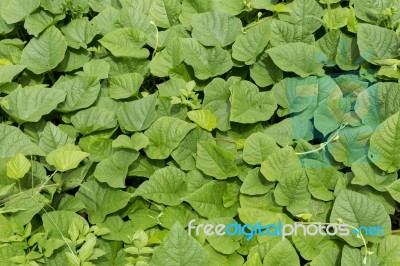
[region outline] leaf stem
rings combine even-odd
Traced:
[[[328,141],[324,143],[318,148],[310,151],[304,152],[298,152],[295,154],[299,155],[303,155],[312,153],[317,152],[320,150],[324,149],[328,144],[334,140],[335,140],[338,135],[340,131],[348,125],[348,123],[341,125],[339,129],[336,132]]]

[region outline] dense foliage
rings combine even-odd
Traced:
[[[398,174],[400,167],[400,0],[295,0],[291,1],[261,0],[0,0],[0,265],[127,265],[206,266],[341,265],[400,265],[399,207],[400,185]],[[222,224],[291,223],[318,223],[347,224],[352,228],[380,226],[384,235],[352,235],[345,237],[325,235],[305,236],[301,234],[283,240],[279,237],[257,235],[250,240],[242,235],[206,236],[203,232],[197,236],[187,231],[188,222],[193,219],[198,223]]]

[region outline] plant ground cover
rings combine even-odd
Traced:
[[[0,1],[0,265],[93,265],[240,266],[306,265],[317,266],[343,265],[400,266],[400,183],[398,176],[400,165],[400,0],[288,0],[4,0]],[[378,228],[382,235],[367,231],[347,236],[331,235],[293,235],[284,240],[280,236],[256,235],[218,235],[196,234],[187,227],[194,219],[196,224],[257,224],[346,225],[351,231],[363,226]]]

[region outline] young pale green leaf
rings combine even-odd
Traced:
[[[99,131],[113,128],[117,126],[116,116],[115,112],[104,108],[98,107],[92,107],[87,109],[80,111],[71,117],[71,121],[73,125],[81,134],[86,135],[96,131]]]
[[[22,154],[18,153],[15,155],[8,161],[6,170],[8,178],[9,177],[15,179],[19,179],[25,176],[25,175],[29,170],[31,166],[31,164],[29,160]]]
[[[156,107],[158,103],[157,94],[153,94],[148,96],[141,99],[130,102],[126,102],[118,109],[117,113],[118,121],[122,130],[127,131],[141,131],[146,129],[157,119]]]
[[[131,194],[127,192],[121,190],[108,187],[106,184],[100,183],[95,180],[91,180],[81,184],[80,188],[76,195],[77,198],[81,199],[89,216],[89,221],[92,223],[99,223],[104,221],[105,217],[109,214],[117,211],[125,207],[128,203],[131,197]]]
[[[1,3],[2,5],[0,12],[1,15],[6,22],[7,24],[11,24],[19,22],[24,20],[24,18],[38,8],[40,4],[40,0],[33,0],[29,1],[21,0],[14,0],[10,1],[4,1]]]
[[[275,64],[281,69],[288,72],[293,72],[302,77],[306,77],[312,75],[316,75],[321,76],[325,72],[323,68],[324,64],[327,60],[327,56],[316,46],[300,42],[295,42],[275,47],[268,50],[268,54],[272,59]]]
[[[32,142],[30,138],[26,135],[19,129],[15,127],[3,124],[0,124],[0,141],[1,145],[0,154],[0,158],[6,158],[13,157],[16,153],[21,153],[24,155],[39,155],[44,156],[45,154],[41,148]]]
[[[397,51],[400,47],[400,39],[393,30],[386,29],[378,26],[363,23],[358,25],[357,40],[360,51],[361,56],[366,60],[371,63],[376,64],[377,60],[380,60],[394,58],[396,57]]]
[[[232,44],[240,33],[242,25],[241,21],[237,18],[226,13],[212,12],[207,12],[205,13],[195,14],[192,19],[191,25],[193,26],[192,37],[197,39],[202,44],[206,46],[226,46]]]
[[[385,120],[382,124],[378,126],[376,130],[372,135],[370,141],[370,145],[368,153],[368,156],[371,161],[381,169],[388,172],[394,172],[400,169],[400,112],[398,112]]]
[[[265,92],[260,92],[257,86],[252,83],[248,81],[241,81],[233,84],[230,88],[232,94],[230,99],[231,103],[230,117],[230,121],[234,122],[243,123],[254,123],[260,121],[266,121],[272,116],[276,109],[277,105],[272,93],[271,91]]]
[[[65,53],[67,49],[67,43],[62,33],[55,26],[51,26],[42,33],[39,37],[31,39],[30,41],[24,49],[21,56],[21,64],[26,65],[29,70],[36,74],[41,74],[50,71],[56,67],[63,59]]]
[[[126,73],[128,74],[124,74],[111,77],[110,82],[110,90],[109,88],[110,97],[114,99],[125,99],[137,95],[140,87],[142,84],[144,79],[143,76],[137,73]]]
[[[56,167],[57,170],[63,172],[76,168],[82,160],[89,156],[91,154],[84,152],[82,152],[78,146],[68,144],[61,147],[49,153],[46,157],[46,161],[50,164]]]
[[[196,167],[206,174],[210,176],[214,177],[218,179],[224,179],[238,175],[238,170],[234,162],[234,158],[233,154],[228,151],[224,150],[212,143],[203,141],[199,141],[197,145]]]
[[[349,8],[343,8],[339,6],[340,7],[333,8],[328,12],[325,13],[322,19],[322,20],[328,29],[333,30],[339,29],[347,25],[348,20],[349,16]]]
[[[48,114],[57,107],[57,105],[65,100],[66,94],[65,92],[60,90],[48,88],[32,88],[26,87],[24,88],[19,88],[15,90],[10,94],[6,97],[1,100],[0,104],[3,109],[19,123],[21,124],[25,122],[36,122],[40,120],[42,116]],[[25,107],[29,106],[29,108]]]
[[[381,203],[370,198],[360,193],[344,189],[338,195],[335,200],[330,217],[330,222],[335,223],[340,218],[343,222],[356,228],[374,226],[379,226],[382,228],[381,233],[385,235],[389,235],[391,230],[391,225],[390,218],[384,207]],[[357,247],[362,245],[362,241],[352,232],[349,236],[341,236],[349,245]],[[382,237],[378,235],[364,235],[365,240],[375,243],[381,242]],[[347,228],[351,231],[353,228]]]
[[[146,37],[145,33],[141,31],[134,28],[122,28],[111,32],[98,41],[115,56],[120,57],[131,57],[139,59],[146,58],[149,56],[149,52],[146,48],[142,48],[146,42]]]
[[[184,172],[177,168],[173,167],[167,167],[155,171],[153,175],[146,181],[139,186],[134,193],[133,196],[140,196],[147,199],[160,203],[171,206],[176,205],[182,203],[182,197],[185,196],[185,182],[186,176]]]
[[[192,110],[194,111],[189,111],[187,114],[188,118],[194,122],[201,127],[209,131],[212,131],[217,125],[217,120],[214,114],[209,110]]]
[[[159,247],[155,248],[153,257],[150,262],[150,265],[155,266],[162,266],[166,265],[173,266],[195,266],[202,265],[206,261],[208,257],[208,253],[202,246],[199,242],[190,236],[178,222],[176,222],[164,239],[163,243]]]
[[[199,79],[203,80],[226,73],[226,72],[232,68],[233,64],[229,52],[219,47],[205,47],[199,43],[196,39],[184,38],[186,39],[181,39],[182,44],[185,48],[184,52],[185,54],[185,63],[193,67],[195,76]]]
[[[197,126],[197,125],[188,123],[177,118],[163,116],[155,121],[144,133],[149,139],[149,146],[145,148],[145,152],[148,157],[152,159],[165,159],[171,154],[173,150],[177,148],[179,144],[189,132]]]

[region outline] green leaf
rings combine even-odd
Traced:
[[[146,43],[146,37],[145,33],[141,31],[134,28],[121,28],[123,29],[118,29],[111,32],[98,41],[115,56],[120,57],[131,57],[140,59],[149,57],[149,51],[143,47]]]
[[[292,147],[289,146],[275,151],[269,155],[261,165],[261,172],[267,180],[272,181],[279,181],[288,177],[293,173],[297,172],[301,168],[300,161],[298,157],[294,151]]]
[[[196,167],[207,175],[212,176],[218,179],[224,179],[238,175],[238,170],[234,162],[234,158],[233,154],[228,151],[224,150],[212,143],[203,141],[199,141],[197,145]]]
[[[272,92],[259,92],[258,87],[252,83],[248,81],[241,81],[233,84],[230,88],[232,94],[230,99],[231,103],[230,121],[234,122],[243,123],[254,123],[260,121],[266,121],[272,116],[275,111],[277,107],[276,102],[273,96]]]
[[[129,98],[138,94],[140,86],[142,85],[144,79],[143,76],[137,73],[126,73],[128,74],[124,74],[111,77],[110,82],[110,90],[109,88],[110,97],[114,99],[124,99]]]
[[[76,195],[77,198],[81,199],[89,216],[90,223],[99,223],[104,221],[105,217],[109,214],[117,211],[125,207],[128,203],[131,197],[131,194],[127,192],[118,189],[110,188],[105,184],[99,183],[95,180],[91,180],[81,184],[80,188]]]
[[[185,182],[186,176],[184,172],[177,168],[173,167],[167,167],[158,170],[150,177],[148,181],[143,182],[136,190],[132,196],[140,196],[147,199],[160,203],[171,206],[176,205],[182,203],[182,197],[185,196]]]
[[[57,21],[61,20],[61,19],[65,18],[65,15],[53,15],[52,13],[42,10],[36,10],[36,11],[29,15],[25,18],[24,26],[30,35],[32,35],[36,37],[38,37],[40,33]]]
[[[309,235],[304,235],[300,232],[299,234],[292,237],[293,242],[295,246],[299,251],[302,257],[308,260],[312,260],[320,254],[323,250],[336,247],[336,244],[332,241],[330,240],[330,236],[326,234],[324,235],[320,235],[318,234],[313,236]]]
[[[189,235],[187,233],[178,222],[176,222],[164,239],[163,243],[159,247],[155,248],[154,253],[150,262],[150,265],[159,266],[167,265],[174,266],[196,266],[201,265],[207,260],[208,256],[208,252],[202,247],[200,243]]]
[[[61,30],[65,36],[67,42],[70,47],[75,49],[84,48],[86,49],[88,44],[92,41],[95,36],[100,33],[101,29],[96,25],[92,22],[90,22],[86,16],[82,18],[74,19],[66,25],[61,28]]]
[[[38,8],[40,4],[40,0],[33,0],[29,1],[21,0],[14,0],[10,1],[3,1],[2,3],[2,7],[0,13],[3,18],[6,22],[7,24],[11,24],[19,22],[24,20],[24,18]]]
[[[306,175],[303,170],[298,170],[282,178],[278,181],[278,185],[274,191],[275,200],[279,205],[287,207],[288,211],[295,215],[302,213],[304,211],[304,207],[308,205],[311,199],[311,195],[308,191],[308,180]]]
[[[366,261],[366,263],[363,263],[365,256],[359,249],[353,248],[348,246],[344,246],[343,249],[341,259],[341,265],[364,265],[371,266],[375,265],[378,266],[382,266],[386,265],[382,259],[375,254],[368,255]]]
[[[179,15],[181,12],[181,5],[180,1],[176,0],[153,0],[149,12],[149,17],[154,21],[157,26],[164,28],[168,28],[179,23]]]
[[[31,166],[31,165],[30,161],[22,154],[18,153],[15,155],[8,161],[7,166],[7,176],[14,179],[19,179],[25,176],[26,172],[27,174],[29,170]]]
[[[195,14],[192,19],[191,25],[193,29],[192,32],[192,37],[197,39],[202,44],[205,46],[226,46],[232,44],[236,39],[240,32],[242,25],[241,21],[237,18],[229,15],[225,13],[213,12],[207,12],[205,13]]]
[[[359,93],[357,99],[355,106],[356,113],[362,120],[363,124],[368,125],[375,129],[376,127],[388,118],[396,113],[400,108],[400,88],[399,84],[392,82],[378,82]]]
[[[216,117],[217,121],[217,128],[222,131],[226,131],[226,130],[230,129],[229,117],[230,109],[230,103],[229,98],[231,94],[229,88],[229,84],[224,80],[220,78],[214,78],[204,89],[204,94],[205,94],[203,102],[203,107],[204,109],[212,111]]]
[[[46,161],[50,164],[56,167],[57,170],[63,172],[76,168],[81,161],[85,158],[89,156],[91,154],[84,152],[82,152],[78,146],[70,145],[72,144],[68,144],[66,145],[61,147],[49,153],[46,157]]]
[[[274,64],[272,60],[269,56],[267,52],[263,52],[258,58],[254,64],[250,66],[250,76],[259,87],[266,87],[270,85],[274,84],[283,79],[283,72]]]
[[[78,76],[71,79],[57,82],[53,88],[54,89],[56,88],[65,91],[67,94],[65,101],[58,106],[58,110],[62,112],[69,112],[88,107],[93,104],[96,100],[100,91],[100,86],[98,77],[82,76]]]
[[[138,158],[139,154],[138,152],[131,150],[125,150],[116,150],[112,155],[112,156],[103,160],[97,164],[96,168],[93,174],[98,181],[107,183],[110,186],[114,188],[125,188],[125,180],[128,173],[128,169],[131,164]]]
[[[327,28],[331,30],[339,29],[347,25],[348,20],[349,16],[349,8],[343,8],[339,6],[340,7],[333,8],[329,10],[330,11],[325,13],[322,19]]]
[[[3,124],[0,124],[0,143],[2,148],[0,150],[0,158],[6,158],[13,157],[15,154],[20,153],[24,155],[38,155],[45,156],[44,152],[35,144],[31,141],[29,137],[26,135],[19,129],[15,127]]]
[[[101,79],[105,79],[108,77],[110,69],[110,65],[104,60],[100,59],[95,59],[88,62],[83,65],[83,70],[85,74],[89,76],[93,76],[97,77]]]
[[[226,183],[221,181],[214,180],[205,184],[191,194],[183,198],[183,200],[189,203],[193,208],[196,211],[202,216],[209,218],[230,217],[234,217],[237,213],[237,205],[226,208],[223,203],[223,196],[226,190]]]
[[[328,59],[326,63],[327,66],[332,66],[336,65],[336,57],[338,45],[340,39],[341,33],[339,30],[334,30],[326,33],[324,36],[317,40],[316,44],[327,57]]]
[[[312,266],[326,265],[327,266],[336,266],[340,265],[340,252],[338,249],[334,248],[329,248],[322,250],[320,254],[316,257],[314,259],[310,264]]]
[[[119,108],[117,113],[118,121],[122,129],[126,131],[139,131],[143,130],[147,128],[156,120],[157,116],[156,108],[157,104],[157,94],[153,94],[138,100],[134,101],[125,103]]]
[[[179,144],[184,138],[187,134],[190,131],[196,127],[196,125],[188,123],[179,119],[172,117],[165,117],[165,116],[158,119],[145,131],[145,135],[148,137],[150,142],[148,147],[145,148],[145,152],[148,157],[152,159],[165,159],[171,154],[173,150],[177,148]]]
[[[330,222],[335,223],[339,218],[345,223],[358,229],[362,226],[368,227],[371,226],[380,226],[384,235],[390,234],[391,226],[390,218],[381,203],[371,199],[368,197],[360,193],[344,189],[339,194],[335,200],[330,217]],[[357,235],[351,232],[349,236],[341,236],[349,245],[357,247],[362,245],[362,241],[355,236]],[[371,235],[364,235],[365,240],[374,243],[378,243],[383,238],[378,235],[375,236]],[[347,228],[351,231],[353,228]]]
[[[51,26],[42,33],[39,37],[31,39],[30,41],[24,49],[21,56],[21,64],[26,65],[29,70],[36,74],[41,74],[50,71],[56,67],[63,59],[65,53],[67,49],[67,43],[64,36],[62,34],[55,26]]]
[[[312,44],[315,42],[314,37],[309,31],[301,26],[290,24],[290,23],[278,20],[273,20],[271,26],[271,39],[270,41],[273,46],[277,46],[289,43],[300,42]]]
[[[187,114],[188,118],[194,122],[201,127],[209,131],[212,131],[217,125],[217,120],[215,116],[211,111],[207,110],[192,110],[194,111],[189,111]]]
[[[0,104],[4,110],[20,124],[27,122],[36,122],[40,120],[42,116],[47,114],[56,109],[57,105],[65,100],[66,93],[60,90],[55,89],[51,88],[32,88],[27,87],[23,88],[19,88],[15,90],[10,94],[6,97],[1,100]]]
[[[360,126],[355,128],[347,127],[341,130],[338,134],[339,138],[335,141],[331,142],[328,146],[329,151],[335,159],[337,161],[342,163],[347,166],[352,166],[354,162],[368,153],[368,142],[373,132],[372,128],[368,126]]]
[[[185,39],[181,39],[182,44],[185,48],[184,52],[185,56],[184,62],[192,67],[193,67],[195,76],[199,79],[203,80],[212,77],[220,75],[225,73],[232,68],[233,64],[229,52],[219,47],[205,47],[196,40],[187,38]]]
[[[394,266],[400,263],[400,256],[398,252],[397,253],[399,246],[400,248],[400,237],[396,235],[391,235],[386,237],[385,237],[383,241],[379,244],[377,251],[377,256],[382,259],[387,266]]]
[[[354,177],[351,182],[352,184],[356,184],[364,186],[368,185],[379,191],[387,191],[386,186],[390,185],[395,181],[397,177],[396,173],[389,174],[375,166],[367,157],[368,156],[364,156],[354,162],[351,166],[351,168],[355,176]]]
[[[251,195],[261,195],[265,194],[273,188],[275,187],[275,183],[267,181],[261,174],[259,169],[261,168],[257,167],[255,168],[250,170],[247,174],[240,189],[240,192],[244,194]]]
[[[2,74],[0,77],[0,85],[2,85],[6,83],[12,82],[13,79],[26,68],[22,65],[0,65],[0,71]]]
[[[304,43],[299,42],[295,42],[282,45],[269,49],[268,52],[269,55],[275,64],[281,69],[289,72],[293,72],[302,77],[306,77],[312,75],[316,75],[321,76],[325,72],[323,68],[324,64],[327,60],[327,56],[316,46]]]
[[[400,112],[396,113],[387,119],[381,124],[377,127],[376,131],[372,135],[370,141],[370,145],[368,153],[368,156],[371,161],[381,169],[388,172],[394,172],[400,169]]]
[[[283,265],[292,266],[296,266],[300,265],[300,261],[295,249],[294,248],[289,241],[279,241],[278,243],[271,248],[265,256],[263,265],[266,266]]]
[[[247,163],[253,165],[259,165],[270,155],[279,149],[274,139],[266,134],[259,132],[254,133],[247,138],[244,144],[243,155],[243,160]]]
[[[93,107],[80,111],[71,117],[71,121],[73,125],[78,131],[84,135],[97,131],[104,130],[116,127],[117,125],[116,117],[115,112],[109,110],[104,108],[98,107]]]
[[[296,0],[286,5],[289,12],[283,12],[278,14],[280,20],[286,21],[293,24],[299,25],[307,29],[311,32],[315,31],[321,27],[322,23],[320,20],[324,13],[324,11],[321,7],[316,0]]]
[[[371,63],[376,64],[378,60],[388,59],[396,57],[397,51],[400,46],[400,39],[396,35],[394,31],[377,26],[362,23],[358,24],[357,39],[358,44],[360,51],[361,56],[366,60]]]
[[[358,69],[360,66],[360,64],[364,62],[364,59],[360,56],[360,52],[357,43],[357,38],[353,37],[347,35],[342,33],[340,36],[340,39],[338,43],[336,56],[335,60],[338,66],[343,70],[349,71]]]
[[[321,200],[328,201],[333,200],[334,196],[332,190],[334,190],[338,179],[341,177],[341,174],[332,166],[330,164],[315,160],[307,159],[303,160],[305,171],[309,181],[308,185],[308,189],[312,195],[314,197]]]
[[[182,170],[194,170],[196,167],[195,155],[197,150],[197,143],[201,141],[206,141],[212,143],[216,143],[211,133],[205,131],[198,127],[188,133],[176,149],[171,154],[172,158],[178,163]]]
[[[270,39],[271,31],[271,21],[267,20],[252,27],[244,33],[238,36],[232,47],[232,57],[239,61],[244,62],[248,65],[252,65],[257,59],[258,55],[262,53],[267,46]]]

